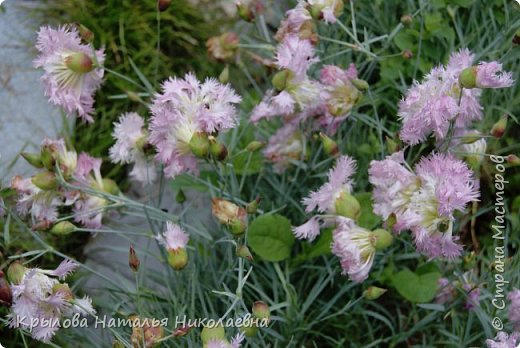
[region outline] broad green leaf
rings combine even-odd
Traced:
[[[407,269],[399,272],[392,277],[392,284],[400,295],[411,302],[416,303],[427,303],[434,299],[437,292],[437,284],[441,274],[437,272],[433,272],[419,275]]]
[[[332,234],[333,229],[325,229],[321,231],[320,236],[317,241],[308,248],[306,258],[309,259],[314,258],[319,256],[331,254]]]
[[[437,12],[429,14],[428,13],[425,17],[425,26],[428,31],[433,32],[443,28],[444,23],[443,22],[443,18],[441,14]]]
[[[295,240],[294,236],[291,230],[291,224],[289,220],[283,216],[276,214],[272,215],[263,215],[254,220],[249,227],[248,232],[248,244],[254,252],[260,256],[263,260],[274,262],[281,261],[289,257]]]
[[[373,210],[372,201],[372,197],[371,193],[366,192],[360,193],[354,196],[359,202],[361,209],[361,213],[359,218],[357,222],[359,226],[369,229],[374,229],[377,225],[381,223],[381,218],[375,214],[374,214]]]
[[[262,169],[263,165],[263,157],[260,150],[253,153],[247,152],[237,155],[232,161],[234,169],[236,174],[241,175],[249,175],[257,173]],[[251,156],[251,159],[248,158]]]
[[[404,50],[409,49],[413,51],[413,49],[415,46],[416,38],[412,33],[411,31],[407,29],[400,32],[395,36],[394,41],[398,48],[402,50]]]

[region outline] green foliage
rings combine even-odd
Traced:
[[[255,253],[261,256],[263,260],[274,262],[285,260],[290,256],[293,245],[295,241],[294,236],[291,230],[291,222],[286,218],[277,214],[271,215],[263,215],[254,220],[248,228],[248,244]]]
[[[437,282],[441,275],[439,272],[432,272],[423,274],[415,273],[407,269],[394,274],[392,282],[399,294],[409,301],[416,303],[425,303],[433,300],[437,292]]]

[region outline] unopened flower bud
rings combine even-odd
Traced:
[[[55,160],[53,154],[53,152],[51,148],[47,146],[44,146],[41,148],[40,159],[45,168],[49,170],[54,170]]]
[[[125,348],[124,344],[121,342],[117,340],[115,340],[114,342],[113,340],[112,347],[113,348]]]
[[[259,150],[265,146],[265,142],[255,140],[251,142],[246,146],[246,150],[250,152],[255,152]]]
[[[76,27],[79,33],[82,40],[87,43],[92,43],[94,40],[94,33],[88,28],[85,25],[81,24],[76,24]]]
[[[129,251],[129,266],[133,272],[138,272],[140,264],[140,261],[137,255],[133,246],[130,246]]]
[[[400,17],[402,18],[400,20],[403,25],[408,25],[412,23],[413,19],[413,17],[411,15],[407,14]]]
[[[58,181],[55,174],[51,172],[45,171],[46,172],[42,172],[35,175],[31,178],[31,182],[37,187],[43,190],[53,190],[57,188],[58,186]]]
[[[23,152],[22,151],[21,155],[28,163],[36,168],[42,168],[43,166],[43,164],[41,160],[41,156],[38,154]]]
[[[149,324],[152,323],[157,319],[146,319],[148,318],[140,319],[137,315],[133,315],[128,318],[133,321],[132,330],[131,340],[134,347],[145,348],[157,347],[158,341],[164,336],[164,332],[163,328],[159,325],[153,326]]]
[[[225,68],[222,71],[219,76],[219,82],[223,84],[225,84],[229,82],[230,72],[229,65],[226,64]]]
[[[385,249],[391,245],[393,241],[393,237],[391,233],[383,229],[377,229],[373,231],[372,230],[371,242],[377,251]]]
[[[212,139],[210,139],[210,146],[209,150],[212,156],[219,161],[223,161],[227,158],[228,152],[228,151],[225,145],[219,142],[214,137],[212,141]]]
[[[236,4],[237,8],[237,12],[240,18],[246,21],[250,22],[254,20],[255,16],[249,4],[244,3],[240,1],[239,0]]]
[[[289,85],[290,80],[293,78],[294,74],[291,70],[287,69],[280,71],[275,74],[272,79],[272,83],[276,90],[281,91],[282,91],[288,87]]]
[[[188,262],[188,254],[186,249],[184,248],[179,248],[174,250],[172,249],[168,250],[168,262],[171,267],[176,270],[180,270],[184,269]]]
[[[368,300],[375,300],[382,296],[383,294],[387,292],[387,289],[381,288],[374,286],[369,286],[363,293],[363,297]]]
[[[51,233],[64,236],[69,234],[75,231],[76,230],[76,226],[72,223],[68,221],[61,221],[53,226],[50,231]]]
[[[239,236],[242,235],[245,231],[247,227],[247,211],[233,203],[222,199],[216,198],[212,198],[212,212],[213,214],[221,224],[227,225],[233,235]]]
[[[176,328],[173,334],[174,337],[182,337],[188,334],[194,327],[193,325],[183,325],[182,327]]]
[[[186,200],[186,196],[183,190],[181,189],[178,190],[176,197],[176,202],[180,204],[184,203]]]
[[[520,27],[515,33],[515,34],[512,39],[512,43],[515,45],[520,45]]]
[[[261,320],[266,319],[269,323],[270,319],[270,311],[269,307],[265,302],[261,301],[257,301],[253,304],[252,311],[253,315],[257,318]]]
[[[216,59],[223,61],[228,60],[234,57],[238,48],[239,42],[239,38],[237,34],[232,32],[228,32],[218,36],[212,37],[207,40],[206,46],[210,55]]]
[[[400,148],[398,143],[391,138],[387,136],[386,139],[386,145],[388,153],[394,153],[398,151],[399,151]]]
[[[258,197],[256,199],[247,204],[246,209],[247,213],[250,214],[254,214],[257,212],[259,203],[260,203],[261,199],[262,198]]]
[[[334,141],[326,135],[324,133],[320,133],[319,135],[322,142],[325,153],[331,156],[337,156],[339,153],[339,149],[335,141]]]
[[[411,50],[407,49],[403,50],[401,54],[402,58],[409,60],[409,59],[413,58],[413,54]]]
[[[196,157],[200,158],[204,158],[208,155],[209,151],[210,144],[209,141],[208,136],[206,133],[202,132],[196,132],[192,137],[189,143],[189,147],[192,152]]]
[[[10,287],[4,276],[4,272],[0,271],[0,306],[10,307],[12,304],[12,292]]]
[[[26,269],[20,262],[16,261],[12,263],[11,264],[7,271],[7,277],[10,283],[13,284],[17,285],[21,283],[23,279]]]
[[[254,324],[252,324],[248,326],[241,326],[240,329],[247,337],[255,337],[258,332],[258,326]]]
[[[491,135],[497,138],[501,138],[504,134],[507,126],[507,115],[503,115],[500,119],[500,120],[495,123],[492,128],[490,132]]]
[[[120,192],[120,190],[117,184],[114,180],[107,178],[103,178],[102,181],[103,187],[103,191],[112,195],[118,195]]]
[[[325,4],[315,3],[310,8],[310,13],[313,18],[317,20],[319,20],[323,19],[323,10],[324,10],[326,6]],[[344,8],[344,4],[343,0],[335,0],[334,3],[333,13],[334,17],[338,18],[343,12]]]
[[[397,219],[395,214],[393,213],[391,213],[388,218],[385,222],[385,228],[386,228],[391,231],[393,231],[393,229],[396,223],[397,223]]]
[[[251,261],[253,261],[253,256],[249,249],[246,245],[238,245],[236,251],[237,256],[248,260]]]
[[[357,89],[361,91],[365,91],[369,89],[369,85],[368,82],[362,79],[353,79],[351,82]]]
[[[520,164],[520,158],[517,156],[513,154],[511,154],[507,156],[506,159],[508,163],[514,166],[519,166]]]
[[[55,293],[59,293],[61,294],[63,299],[70,302],[74,300],[74,295],[71,290],[68,284],[60,283],[58,283],[52,286],[52,293],[57,294]]]
[[[73,71],[77,73],[87,73],[93,70],[94,66],[91,58],[86,54],[82,52],[73,53],[65,58],[65,63],[68,68]]]
[[[220,325],[216,325],[215,327],[204,327],[201,332],[201,337],[202,343],[206,344],[210,341],[215,340],[224,340],[225,338],[225,331],[224,327]]]
[[[167,10],[170,6],[172,2],[172,0],[158,0],[157,2],[157,6],[159,10],[159,11],[163,12]]]
[[[357,199],[352,195],[346,192],[341,192],[341,193],[335,202],[335,206],[336,214],[342,216],[355,220],[357,220],[361,212],[361,208],[359,203]]]
[[[459,76],[459,82],[463,88],[471,89],[477,87],[477,67],[473,66],[463,70]]]

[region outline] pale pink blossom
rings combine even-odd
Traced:
[[[168,221],[166,224],[166,229],[163,234],[157,237],[157,240],[169,250],[173,250],[174,251],[180,249],[185,248],[188,243],[189,239],[189,235],[178,225],[172,222]]]
[[[230,86],[221,84],[217,80],[210,78],[201,84],[193,74],[189,73],[183,79],[171,78],[162,83],[162,93],[155,96],[151,109],[152,113],[149,141],[156,147],[157,153],[156,159],[165,165],[164,173],[169,177],[173,177],[183,172],[198,173],[196,158],[191,153],[189,143],[193,135],[198,132],[212,133],[234,128],[238,122],[238,116],[234,104],[240,103],[241,99]]]
[[[324,90],[322,91],[321,98],[326,107],[329,114],[334,117],[344,117],[348,116],[353,107],[361,99],[361,92],[353,85],[352,80],[357,79],[357,70],[354,64],[350,64],[349,68],[345,70],[335,66],[329,65],[324,66],[320,73],[320,80],[324,87]]]
[[[354,221],[347,218],[339,217],[337,227],[333,233],[332,251],[340,260],[341,266],[343,270],[343,274],[348,275],[350,279],[357,283],[362,282],[367,279],[375,258],[376,250],[371,241],[371,232],[356,225]]]
[[[476,70],[476,86],[479,88],[498,88],[511,87],[514,83],[511,72],[504,72],[502,68],[502,64],[493,60],[492,62],[481,62],[477,65]]]
[[[515,328],[520,329],[520,289],[514,289],[509,292],[509,293],[507,297],[510,302],[509,310],[508,313],[508,317],[509,321],[513,324]]]
[[[288,69],[298,76],[305,75],[311,65],[319,61],[319,60],[315,55],[313,44],[308,40],[303,40],[294,35],[284,37],[284,39],[277,48],[276,55],[276,64],[281,69]]]
[[[82,44],[78,31],[73,26],[62,26],[55,29],[48,27],[40,27],[36,47],[40,53],[34,62],[35,67],[41,67],[45,71],[41,79],[44,85],[45,94],[53,104],[61,106],[69,116],[75,112],[87,122],[94,122],[92,117],[95,91],[101,86],[104,70],[100,67],[104,60],[104,50],[95,51],[91,44]],[[87,72],[76,72],[67,67],[67,60],[73,55],[79,53],[86,55],[93,65],[92,70]]]
[[[275,36],[275,40],[282,41],[286,37],[290,35],[298,35],[300,32],[300,30],[304,24],[312,21],[312,17],[306,7],[306,3],[302,0],[300,0],[295,8],[287,11],[285,15],[285,19],[281,23],[279,27]]]
[[[297,227],[292,228],[294,234],[296,238],[301,239],[305,239],[311,242],[320,234],[320,227],[321,229],[320,220],[320,216],[313,216],[304,224]]]
[[[520,333],[518,332],[514,332],[509,335],[503,331],[499,331],[494,339],[495,340],[489,339],[486,340],[486,344],[488,348],[517,348],[517,344],[519,343]]]
[[[296,122],[286,123],[286,124],[280,128],[278,130],[269,140],[263,152],[264,156],[269,162],[273,163],[273,168],[275,172],[280,173],[286,170],[292,161],[296,161],[301,159],[303,152],[305,146],[303,136],[299,128],[299,124]]]

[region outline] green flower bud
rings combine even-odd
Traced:
[[[476,78],[477,71],[477,67],[473,66],[463,70],[459,76],[459,82],[463,88],[471,89],[477,87]]]
[[[265,142],[261,142],[255,140],[251,142],[246,146],[246,150],[250,152],[255,152],[259,150],[265,146]]]
[[[385,223],[385,227],[392,232],[393,228],[397,222],[396,216],[393,212],[392,215],[391,213]]]
[[[251,261],[253,261],[253,256],[249,249],[246,245],[238,245],[236,251],[237,256],[248,260]]]
[[[61,221],[53,226],[50,231],[52,233],[58,235],[62,235],[64,236],[69,234],[75,231],[76,230],[76,226],[70,222],[68,221]]]
[[[261,320],[265,319],[270,322],[270,311],[269,307],[265,302],[261,301],[257,301],[253,304],[252,311],[253,315],[257,318]]]
[[[230,231],[234,236],[239,237],[244,234],[245,231],[247,227],[245,223],[242,219],[237,218],[230,221],[229,227]]]
[[[342,216],[355,220],[358,219],[361,212],[361,208],[359,203],[357,199],[352,195],[346,192],[342,192],[335,202],[335,206],[336,214]]]
[[[125,348],[124,344],[121,342],[117,340],[115,340],[114,342],[113,340],[112,347],[113,348]]]
[[[291,71],[287,69],[280,71],[275,74],[272,79],[272,83],[275,88],[279,91],[282,91],[286,89],[289,85],[290,80],[291,80],[294,75],[295,74]]]
[[[120,190],[117,184],[114,180],[107,178],[103,178],[102,181],[103,187],[103,191],[112,195],[118,195],[120,192]]]
[[[29,164],[36,168],[42,168],[43,166],[43,164],[41,160],[41,156],[38,154],[23,152],[22,151],[21,155]]]
[[[196,132],[192,137],[189,143],[189,147],[192,152],[196,157],[200,158],[204,158],[208,155],[210,146],[210,144],[207,133],[202,132]]]
[[[258,326],[251,324],[251,326],[243,326],[239,329],[248,337],[254,337],[258,332]]]
[[[254,20],[255,16],[252,10],[248,4],[241,3],[239,0],[236,4],[237,8],[237,12],[239,16],[239,17],[246,21],[250,22]]]
[[[250,214],[255,214],[257,211],[258,210],[258,206],[261,200],[260,197],[257,197],[256,199],[247,204],[246,209],[247,213]]]
[[[400,20],[403,25],[408,25],[412,23],[413,21],[413,17],[411,15],[407,14],[402,16]]]
[[[324,133],[320,133],[319,135],[322,142],[325,153],[331,156],[337,156],[339,153],[339,149],[335,141],[334,141],[326,135]]]
[[[222,71],[219,76],[219,82],[223,84],[224,84],[228,83],[230,75],[229,67],[230,66],[226,64],[225,68]]]
[[[225,330],[223,326],[219,325],[211,328],[207,327],[204,327],[201,332],[201,337],[202,343],[207,344],[209,341],[214,340],[224,340],[225,338]]]
[[[181,189],[178,190],[176,197],[176,202],[180,204],[184,203],[186,200],[186,196],[183,190]]]
[[[46,171],[37,174],[32,177],[31,181],[34,185],[43,190],[53,190],[57,188],[58,186],[58,181],[55,174],[51,172]]]
[[[17,285],[21,283],[23,279],[26,269],[20,262],[16,261],[12,263],[11,264],[7,271],[7,276],[10,283],[13,284]]]
[[[399,151],[399,144],[391,138],[387,136],[386,139],[386,143],[387,151],[390,153],[394,153],[398,151]]]
[[[184,269],[188,262],[188,254],[185,248],[181,248],[174,250],[172,249],[168,250],[168,262],[171,267],[176,270],[180,270]]]
[[[513,154],[511,154],[506,157],[507,162],[513,166],[519,166],[520,164],[520,158],[517,156]]]
[[[375,249],[379,251],[385,249],[391,245],[393,241],[393,237],[391,233],[383,229],[377,229],[373,231],[372,230],[371,242]]]
[[[40,159],[44,167],[49,170],[54,170],[55,160],[52,151],[49,147],[42,147],[40,157]]]
[[[210,150],[209,150],[212,156],[219,161],[223,161],[227,158],[228,152],[228,151],[225,145],[217,141],[211,142],[210,140]]]
[[[409,60],[409,59],[413,58],[413,52],[411,50],[407,49],[406,49],[402,51],[401,56],[405,59]]]
[[[0,306],[10,307],[12,304],[12,292],[10,287],[4,276],[4,272],[0,271]]]
[[[93,63],[91,58],[86,54],[82,52],[77,52],[70,55],[65,58],[65,65],[71,70],[77,73],[87,73],[93,70]]]
[[[505,133],[505,132],[507,125],[507,116],[506,114],[501,117],[499,121],[494,124],[490,132],[491,135],[497,138],[501,138]]]
[[[382,296],[383,294],[387,292],[387,289],[381,288],[374,286],[369,286],[363,293],[363,297],[368,300],[375,300]]]
[[[352,79],[352,83],[358,90],[362,91],[365,91],[369,89],[369,85],[367,81],[360,79],[354,79],[353,81]]]

